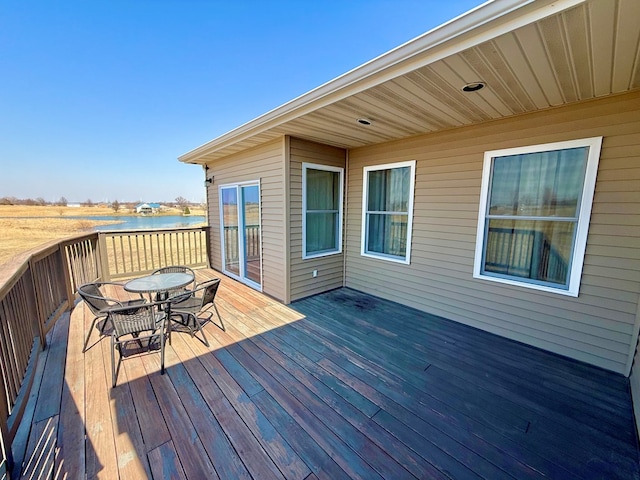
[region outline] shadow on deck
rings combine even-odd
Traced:
[[[34,387],[30,413],[18,437],[27,446],[27,455],[15,454],[27,478],[222,478],[285,479],[344,478],[480,478],[639,479],[638,448],[627,378],[351,290],[340,289],[284,306],[224,276],[216,301],[226,330],[211,322],[204,326],[211,348],[184,334],[174,334],[166,353],[167,375],[159,374],[159,355],[151,354],[124,360],[116,389],[111,389],[109,339],[102,339],[82,355],[84,333],[93,318],[81,302],[57,324],[38,368],[43,373],[40,388]],[[198,270],[198,281],[218,275],[213,270]]]

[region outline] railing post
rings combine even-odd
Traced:
[[[211,241],[210,234],[211,230],[209,226],[204,226],[206,227],[202,227],[205,234],[205,251],[207,268],[212,268],[211,265],[210,256]]]
[[[98,249],[99,265],[100,269],[99,274],[101,281],[110,281],[111,279],[109,268],[109,261],[107,251],[106,241],[106,237],[103,233],[98,233]]]

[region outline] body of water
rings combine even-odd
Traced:
[[[116,230],[158,229],[167,229],[183,227],[190,227],[204,223],[206,220],[206,216],[186,216],[177,215],[173,216],[102,216],[98,217],[84,216],[75,217],[73,218],[101,221],[117,221],[121,223],[98,226],[94,228],[99,231]]]
[[[202,215],[183,216],[179,215],[171,215],[167,216],[75,216],[53,217],[0,217],[4,219],[44,218],[101,221],[115,221],[120,223],[117,223],[93,227],[98,231],[119,230],[156,229],[166,229],[186,227],[192,227],[196,225],[200,225],[206,223],[206,217]]]

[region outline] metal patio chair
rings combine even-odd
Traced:
[[[200,314],[204,313],[209,314],[205,321],[212,319],[213,313],[210,309],[212,306],[220,322],[220,328],[224,331],[224,324],[215,304],[215,298],[220,283],[220,279],[214,279],[198,284],[186,299],[180,297],[178,301],[171,301],[171,320],[170,331],[185,329],[189,331],[191,337],[196,337],[197,332],[201,332],[202,338],[201,340],[207,347],[209,344],[200,321]],[[173,328],[175,324],[177,328]]]
[[[123,289],[123,285],[115,282],[96,282],[82,285],[78,288],[78,292],[94,316],[91,326],[87,333],[83,348],[83,353],[86,352],[90,337],[95,326],[98,320],[102,319],[99,329],[101,336],[105,334],[110,309],[115,308],[145,303],[145,299],[135,299],[123,301],[104,296],[102,289],[108,285]]]
[[[164,361],[166,326],[166,314],[159,308],[162,302],[140,304],[136,306],[128,306],[110,309],[108,314],[113,326],[113,330],[111,338],[111,351],[113,388],[117,383],[117,379],[122,359],[131,355],[152,351],[159,348],[160,352],[161,374],[165,372]],[[115,353],[117,349],[119,356],[116,366]]]

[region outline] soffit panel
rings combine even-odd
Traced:
[[[352,148],[516,115],[640,88],[640,0],[593,0],[470,48],[286,122],[266,131],[204,155],[201,159],[210,160],[228,155],[287,134],[344,148]],[[485,81],[487,86],[478,92],[466,93],[460,89],[465,83]],[[366,127],[355,122],[360,116],[373,120],[373,125]]]

